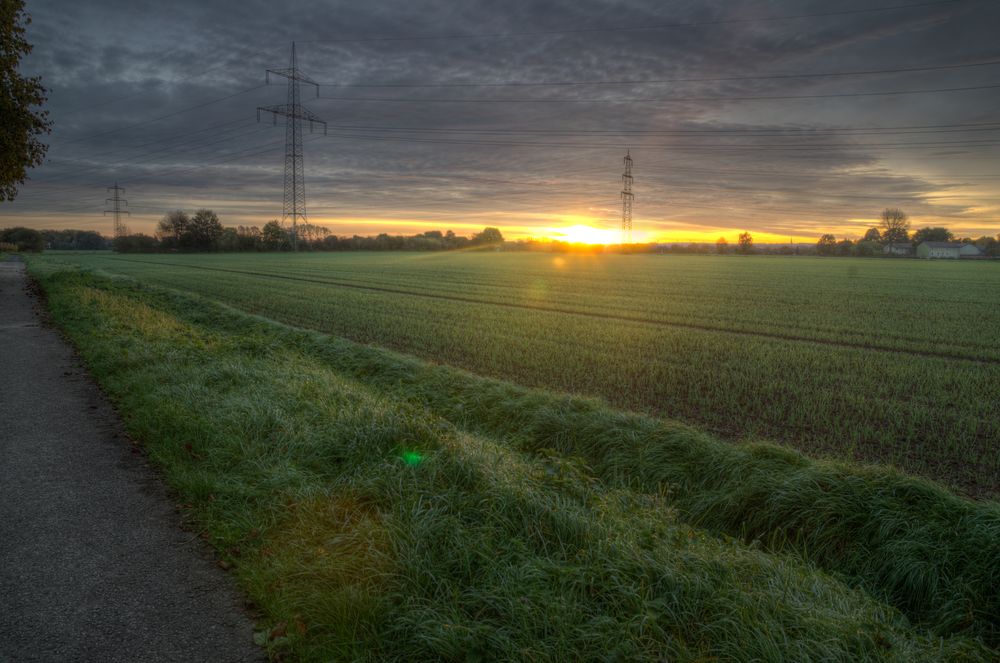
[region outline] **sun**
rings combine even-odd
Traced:
[[[584,244],[615,244],[621,241],[615,231],[580,224],[570,226],[546,229],[548,238],[559,241]]]

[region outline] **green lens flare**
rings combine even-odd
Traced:
[[[410,466],[415,466],[421,463],[424,458],[422,454],[416,451],[405,451],[401,454],[401,458],[404,463]]]

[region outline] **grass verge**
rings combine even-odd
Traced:
[[[978,640],[990,630],[979,595],[948,577],[967,544],[952,534],[937,555],[951,558],[940,573],[974,615],[961,624],[930,624],[968,632],[951,637],[921,633],[876,590],[873,596],[844,584],[851,576],[829,564],[831,575],[809,560],[828,559],[802,547],[802,541],[840,541],[846,528],[869,533],[867,519],[887,517],[884,512],[843,512],[852,502],[806,504],[797,518],[804,530],[835,530],[829,540],[790,535],[783,523],[760,540],[777,554],[726,536],[721,503],[747,504],[739,479],[769,472],[810,471],[827,491],[842,496],[851,485],[895,483],[901,505],[913,494],[974,511],[988,526],[993,506],[963,502],[928,484],[886,473],[823,465],[769,447],[733,448],[682,427],[613,412],[593,402],[531,391],[253,318],[189,296],[70,270],[49,270],[40,262],[31,266],[47,292],[54,317],[73,339],[96,376],[121,408],[130,430],[146,447],[246,588],[269,616],[260,638],[273,650],[305,660],[694,660],[707,657],[744,660],[987,660],[996,655]],[[712,491],[730,490],[730,498],[697,496],[699,468],[720,477]],[[762,493],[752,502],[766,511],[782,501]]]

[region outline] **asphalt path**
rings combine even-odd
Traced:
[[[38,301],[29,290],[22,262],[0,262],[0,662],[207,662],[263,661],[267,658],[252,642],[252,623],[231,578],[216,564],[203,541],[183,528],[165,485],[127,437],[115,410],[85,371],[70,345],[46,322]]]

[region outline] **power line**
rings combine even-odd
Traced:
[[[55,183],[69,180],[91,171],[130,165],[135,165],[136,159],[153,155],[173,152],[194,143],[200,143],[200,147],[194,148],[198,150],[237,137],[241,137],[257,133],[257,130],[234,135],[226,135],[219,139],[206,143],[202,142],[202,138],[187,141],[134,155],[126,160],[120,160],[115,163],[101,162],[102,163],[84,162],[92,164],[60,177],[42,180],[36,180],[41,183]],[[247,126],[237,126],[220,133],[229,133],[235,130],[243,130]],[[253,124],[250,120],[244,121]]]
[[[47,184],[72,180],[90,172],[129,167],[133,168],[156,161],[148,158],[140,160],[132,159],[115,163],[108,163],[96,164],[79,170],[62,177],[40,182]],[[234,136],[227,136],[221,139],[204,144],[186,153],[188,156],[195,155],[212,145],[234,139],[244,138],[266,130],[262,128]],[[52,194],[89,186],[89,184],[81,182],[76,182],[48,188],[35,191],[39,194]],[[164,150],[155,150],[138,156],[147,156],[162,152]],[[177,150],[182,146],[171,146],[166,150]]]
[[[731,143],[717,144],[663,143],[638,144],[647,149],[696,150],[718,151],[733,150],[805,151],[820,148],[844,150],[869,148],[898,149],[917,147],[941,147],[992,146],[1000,143],[997,139],[976,140],[976,139],[952,141],[921,141],[882,143],[838,144],[824,143],[800,144],[749,143],[743,144]],[[330,133],[328,137],[352,140],[366,140],[461,145],[586,149],[595,149],[620,147],[619,143],[600,143],[484,140],[434,138],[421,138],[392,135],[388,136],[374,135]]]
[[[198,109],[245,94],[264,87],[267,84],[261,84],[221,97],[217,98],[170,113],[146,120],[125,125],[119,128],[71,140],[62,141],[62,144],[71,144],[105,136],[136,127],[142,126]]]
[[[173,167],[155,174],[142,177],[133,177],[122,181],[130,183],[145,181],[159,177],[188,171],[210,166],[244,156],[251,156],[245,152],[258,149],[258,144],[235,152],[229,152],[219,155],[222,159],[218,159],[192,167]],[[90,184],[80,182],[63,186],[53,190],[38,191],[39,194],[61,193],[69,190],[85,188]],[[132,162],[130,165],[132,169],[151,162],[151,160]],[[271,143],[264,149],[252,154],[263,153],[278,143]],[[18,201],[31,203],[42,202],[29,199],[27,201],[19,197]],[[250,135],[264,131],[263,128],[246,135]],[[51,209],[58,209],[60,206],[50,206]],[[76,205],[71,206],[75,209],[79,207]],[[196,154],[196,151],[188,154]]]
[[[473,82],[451,83],[320,83],[324,87],[357,88],[472,88],[495,87],[548,87],[614,85],[636,85],[690,82],[729,82],[749,80],[774,80],[827,77],[846,77],[935,71],[1000,65],[1000,59],[980,62],[929,66],[813,73],[785,73],[739,76],[650,79],[569,81],[525,82]]]
[[[544,104],[559,103],[584,104],[625,103],[666,103],[700,101],[748,101],[840,98],[886,96],[974,91],[1000,88],[1000,83],[974,86],[865,92],[808,94],[802,95],[765,95],[686,97],[632,98],[499,98],[470,98],[466,97],[448,98],[414,97],[339,97],[319,96],[320,99],[337,101],[360,102],[425,103],[540,103]]]
[[[149,94],[149,91],[142,90],[138,92],[104,101],[99,103],[85,106],[79,106],[60,112],[60,115],[71,115],[84,110],[89,110],[106,106],[118,102]],[[180,82],[185,82],[205,75],[209,73],[226,67],[233,66],[232,63],[225,62],[184,77],[179,79]],[[181,46],[173,49],[164,54],[160,57],[160,61],[187,47]],[[259,56],[274,50],[274,48],[253,54]]]
[[[256,146],[225,154],[220,158],[194,166],[188,167],[175,168],[148,175],[129,178],[123,181],[132,184],[151,180],[170,175],[201,170],[247,157],[256,156],[270,151],[284,142],[280,140],[266,144],[261,150]],[[49,206],[49,210],[81,210],[80,206],[76,204]]]
[[[210,125],[198,130],[181,132],[173,135],[133,145],[120,145],[111,149],[99,152],[88,152],[92,157],[99,156],[103,156],[130,149],[136,149],[152,145],[171,141],[180,138],[184,138],[224,127],[242,123],[252,123],[252,119],[248,118],[240,118],[233,120],[229,120]],[[57,157],[56,158],[47,160],[47,162],[60,160],[73,161],[72,159]]]
[[[801,134],[809,137],[822,136],[834,136],[843,134],[880,135],[981,132],[1000,131],[1000,121],[995,122],[924,125],[907,125],[891,127],[854,127],[806,128],[798,127],[744,128],[664,129],[546,129],[490,128],[404,127],[379,125],[328,125],[333,129],[340,130],[397,133],[467,134],[474,135],[523,135],[527,136],[544,135],[571,136],[624,136],[647,135],[651,136],[722,135],[765,135],[791,138]]]

